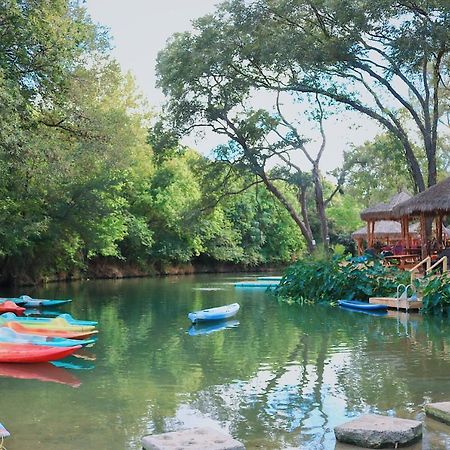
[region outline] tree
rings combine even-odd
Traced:
[[[379,123],[399,140],[411,174],[419,192],[436,183],[437,175],[436,157],[439,134],[439,120],[443,112],[442,95],[450,79],[448,65],[450,46],[450,9],[447,0],[387,2],[383,0],[357,2],[310,0],[295,2],[287,0],[268,0],[249,2],[240,0],[222,3],[216,14],[197,21],[196,26],[203,31],[203,38],[184,40],[184,45],[196,50],[208,40],[211,49],[204,57],[210,58],[219,50],[224,63],[211,66],[211,77],[233,79],[250,86],[294,93],[318,94],[329,99],[336,104],[358,111]],[[418,134],[427,160],[426,169],[427,183],[413,145]],[[171,73],[176,73],[178,67],[174,67]],[[198,75],[200,67],[193,70]]]
[[[309,221],[306,195],[308,178],[305,172],[311,172],[310,183],[314,186],[315,206],[321,224],[321,240],[324,246],[328,247],[328,227],[325,209],[338,188],[328,198],[324,198],[321,175],[319,165],[326,143],[323,120],[325,115],[319,96],[314,98],[314,125],[287,115],[280,99],[280,90],[268,89],[264,92],[272,97],[272,108],[255,108],[254,80],[237,73],[233,68],[234,42],[212,18],[207,17],[197,22],[197,33],[187,33],[176,35],[166,49],[160,53],[158,60],[159,85],[169,97],[166,111],[172,123],[172,129],[181,134],[192,130],[207,127],[229,139],[228,143],[217,147],[215,151],[216,158],[232,170],[246,171],[257,178],[249,186],[261,183],[273,194],[289,213],[305,238],[309,251],[314,251],[315,241]],[[300,131],[314,126],[319,130],[320,142],[315,152],[308,148],[308,138]],[[298,197],[293,201],[284,194],[277,180],[295,187]],[[312,169],[305,170],[297,162],[299,152],[306,158]],[[218,46],[213,51],[213,43]]]

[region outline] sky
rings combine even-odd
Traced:
[[[108,28],[113,47],[113,55],[119,62],[124,71],[130,71],[135,77],[139,88],[147,98],[151,106],[157,111],[164,102],[164,96],[156,86],[155,64],[158,52],[163,48],[172,34],[192,29],[190,21],[214,11],[217,0],[86,0],[86,7],[94,21]],[[354,113],[344,113],[327,121],[326,128],[328,145],[322,160],[322,167],[324,171],[332,170],[340,165],[344,150],[350,149],[352,145],[359,145],[373,138],[379,131],[378,127],[372,122]],[[224,139],[208,133],[204,138],[187,137],[184,142],[206,155]]]

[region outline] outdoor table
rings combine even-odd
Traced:
[[[398,267],[402,270],[406,269],[406,264],[409,263],[415,263],[419,261],[420,259],[420,255],[402,254],[401,255],[397,255],[387,256],[382,259],[387,260],[388,263],[392,263],[393,261],[398,260],[399,262]]]

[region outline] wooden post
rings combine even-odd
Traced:
[[[443,219],[442,215],[439,214],[436,219],[436,238],[439,250],[442,250],[443,246],[443,229],[442,231],[443,225]]]
[[[426,221],[426,218],[424,214],[425,213],[421,213],[420,218],[420,229],[421,247],[422,259],[424,259],[428,256],[427,245]]]

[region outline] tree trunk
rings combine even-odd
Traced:
[[[312,171],[312,175],[315,191],[315,197],[316,207],[320,223],[321,229],[321,235],[324,249],[327,250],[329,249],[328,223],[325,210],[325,205],[319,167],[315,164]]]

